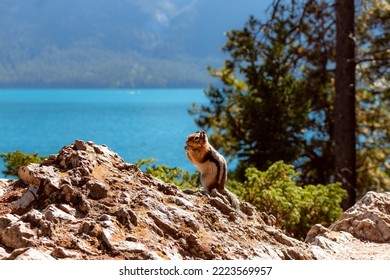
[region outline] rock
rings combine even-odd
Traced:
[[[5,189],[8,185],[8,181],[10,180],[4,179],[0,179],[0,189],[4,188]]]
[[[41,239],[40,237],[39,244],[41,246],[45,246],[43,247],[48,249],[50,248],[54,248],[56,246],[54,241],[49,238],[43,237]],[[39,233],[38,236],[40,236]]]
[[[138,219],[135,213],[130,209],[126,209],[125,207],[121,207],[121,208],[114,213],[114,214],[119,222],[124,225],[131,229],[136,226],[137,226],[137,221]]]
[[[29,247],[35,245],[36,233],[30,229],[26,224],[21,221],[17,221],[12,223],[6,228],[4,230],[1,236],[1,243],[8,247],[16,249],[16,248]]]
[[[312,228],[304,242],[289,237],[276,227],[276,218],[265,213],[260,213],[251,204],[239,201],[235,205],[224,195],[217,192],[209,194],[199,191],[182,191],[175,185],[165,183],[142,171],[135,166],[126,162],[106,146],[76,140],[73,144],[63,147],[58,153],[52,155],[40,165],[34,164],[19,169],[20,180],[2,187],[0,197],[0,258],[7,259],[154,259],[181,259],[185,260],[206,259],[230,260],[235,259],[390,259],[390,245],[388,237],[389,194],[370,193],[345,213],[341,219],[329,228],[317,225]]]
[[[218,197],[214,197],[210,199],[210,204],[220,211],[225,214],[229,214],[233,212],[234,211],[227,203],[223,201]]]
[[[88,235],[92,237],[98,237],[102,235],[102,229],[101,225],[94,221],[87,220],[82,223],[79,228],[78,231],[79,234],[84,234]]]
[[[73,216],[61,210],[54,205],[52,204],[48,206],[43,210],[43,213],[46,219],[49,221],[56,223],[68,222],[72,222],[76,220],[77,219]]]
[[[82,254],[80,253],[65,249],[66,248],[59,247],[57,247],[52,251],[51,256],[57,259],[82,259]]]
[[[333,255],[330,253],[329,253],[322,248],[318,246],[314,245],[312,245],[311,248],[311,252],[313,255],[315,259],[320,260],[333,260],[335,259]]]
[[[345,212],[339,220],[330,227],[331,230],[338,231],[345,231],[350,233],[357,238],[366,241],[381,243],[390,242],[390,193],[381,193],[369,192],[352,207]]]
[[[178,229],[177,229],[176,225],[173,224],[165,217],[161,215],[157,215],[153,212],[147,212],[148,216],[152,219],[155,225],[163,232],[174,237],[176,237],[178,233]]]
[[[31,165],[25,166],[20,167],[18,171],[18,177],[27,185],[31,184],[34,185],[39,186],[41,182],[41,177],[37,175],[36,169],[39,168],[39,164],[35,163],[32,163]]]
[[[71,207],[71,208],[75,207],[82,212],[87,213],[90,209],[90,204],[86,197],[78,188],[71,185],[67,183],[66,183],[61,186],[61,196],[66,202],[70,203]],[[78,184],[77,181],[76,184]]]
[[[130,241],[127,241],[124,232],[113,222],[109,216],[104,218],[101,222],[102,226],[102,240],[109,250],[113,252],[118,252],[118,251],[134,253],[139,253],[147,251],[146,247],[142,243]]]
[[[19,216],[12,214],[5,214],[4,216],[0,217],[0,237],[5,229],[12,223],[17,222],[20,218]]]
[[[39,191],[39,187],[35,185],[31,185],[21,198],[12,205],[12,213],[21,214],[22,214],[28,211],[29,209],[33,204],[36,199],[38,191]]]
[[[5,259],[10,255],[6,252],[5,248],[4,248],[0,246],[0,260]]]
[[[136,253],[140,253],[147,252],[147,248],[143,244],[138,242],[124,241],[118,241],[120,242],[112,243],[111,244],[111,250],[115,252],[120,251],[125,252]]]
[[[76,214],[76,209],[70,206],[71,205],[63,204],[57,204],[56,207],[61,210],[73,216],[77,215]]]
[[[92,198],[93,199],[101,199],[106,197],[108,193],[108,188],[104,183],[97,181],[89,181],[86,186],[86,187],[89,191],[89,192],[88,196]]]
[[[95,256],[98,255],[95,251],[97,251],[96,248],[92,247],[87,241],[88,240],[74,238],[73,240],[74,244],[74,249],[79,250],[83,257],[84,258],[91,256]]]
[[[6,191],[6,190],[12,182],[12,180],[2,179],[0,179],[0,196],[2,196]]]
[[[46,181],[50,181],[50,183],[54,186],[58,187],[59,181],[59,177],[55,170],[54,170],[53,166],[41,166],[38,164],[33,163],[27,166],[20,167],[18,171],[18,176],[22,182],[26,184],[27,185],[34,185],[39,187],[43,185]]]
[[[183,198],[179,197],[169,197],[170,202],[173,203],[174,203],[179,206],[184,206],[188,209],[190,209],[194,207],[194,205],[189,201]]]
[[[323,235],[328,232],[331,231],[320,224],[316,224],[310,229],[306,236],[305,241],[305,242],[309,243],[313,243],[315,240],[317,236]]]
[[[34,209],[33,209],[21,216],[20,220],[28,224],[28,227],[33,229],[35,228],[37,232],[37,235],[51,237],[53,232],[53,224],[48,221],[45,217],[43,213]]]
[[[389,241],[390,223],[390,193],[381,193],[368,192],[365,196],[343,214],[342,217],[328,228],[318,225],[313,226],[308,233],[305,241],[313,246],[312,252],[317,259],[390,259],[390,245]]]
[[[55,259],[45,252],[43,252],[33,248],[20,248],[22,249],[14,250],[11,254],[7,259],[10,260],[55,260]]]
[[[73,146],[75,150],[80,150],[85,151],[87,148],[87,144],[80,140],[76,140]]]

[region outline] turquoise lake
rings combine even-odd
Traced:
[[[14,89],[8,90],[0,89],[0,153],[4,153],[17,150],[27,153],[36,153],[46,156],[57,153],[63,146],[72,144],[76,138],[85,141],[92,141],[97,144],[105,144],[125,160],[132,163],[139,159],[156,158],[158,164],[167,164],[171,167],[181,167],[191,172],[195,170],[186,157],[183,149],[187,135],[199,129],[193,121],[194,117],[189,115],[188,111],[194,103],[200,104],[209,102],[201,89],[155,89],[151,90],[143,89],[119,90],[18,90]],[[0,159],[0,171],[4,170],[4,163]]]

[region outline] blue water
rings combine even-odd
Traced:
[[[171,167],[181,167],[191,172],[195,169],[187,160],[183,149],[187,135],[198,129],[191,116],[187,112],[193,103],[206,103],[207,100],[201,89],[127,90],[8,90],[0,89],[0,153],[4,153],[17,150],[27,153],[37,153],[45,156],[56,153],[64,146],[73,143],[75,139],[90,140],[97,144],[105,144],[127,161],[133,163],[139,159],[154,158],[158,160],[156,164],[167,164]],[[4,170],[4,164],[0,159],[0,171]]]

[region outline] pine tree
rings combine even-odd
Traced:
[[[210,105],[194,106],[191,113],[196,115],[196,124],[211,131],[210,141],[232,159],[238,159],[237,178],[243,178],[246,167],[255,167],[260,170],[265,170],[274,162],[281,160],[295,165],[300,172],[302,184],[327,184],[336,181],[335,162],[341,151],[335,153],[336,137],[340,137],[339,131],[346,119],[335,114],[335,88],[336,72],[343,68],[336,69],[336,4],[322,0],[275,0],[271,8],[270,17],[265,23],[251,17],[242,30],[227,31],[227,42],[222,50],[230,56],[219,70],[210,68],[210,73],[222,82],[223,86],[211,86],[204,91],[210,101]],[[355,139],[349,138],[350,149],[356,148],[357,166],[357,185],[355,189],[353,176],[351,186],[361,195],[368,190],[389,190],[390,172],[389,154],[390,130],[389,66],[390,62],[389,43],[390,5],[386,1],[360,0],[355,10],[356,34],[348,38],[355,44],[356,52],[348,62],[350,75],[358,78],[356,85],[354,79],[347,82],[356,86],[356,102],[349,101],[350,111],[356,110],[357,123],[353,125],[355,113],[351,114],[349,131],[357,135]],[[350,200],[354,201],[354,190],[350,189]]]

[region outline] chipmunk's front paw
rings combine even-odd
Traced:
[[[186,146],[183,148],[187,151],[191,150],[192,148],[190,146]]]

